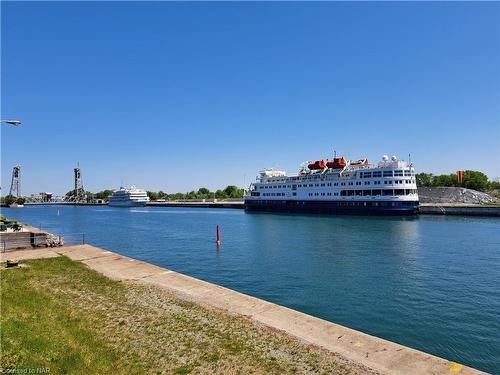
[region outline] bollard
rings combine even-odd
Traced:
[[[216,230],[216,245],[219,246],[221,245],[220,234],[220,228],[218,224],[217,223]]]

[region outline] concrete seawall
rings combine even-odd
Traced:
[[[439,205],[437,204],[420,204],[419,214],[447,215],[477,216],[495,216],[500,217],[500,206],[465,205],[451,204],[446,205],[446,204]]]
[[[23,231],[19,232],[0,232],[0,251],[4,251],[12,249],[35,247],[44,246],[47,242],[47,238],[51,236],[49,233],[40,230],[31,226],[23,225]]]
[[[106,203],[85,203],[65,202],[25,202],[24,206],[46,206],[44,205],[51,206],[63,205],[70,206],[102,206],[109,205]]]
[[[244,209],[244,201],[232,201],[210,202],[204,202],[198,201],[200,202],[150,202],[146,205],[149,207],[183,207],[188,208],[186,207],[197,208],[229,208]]]
[[[222,309],[232,314],[242,315],[255,322],[283,332],[309,344],[315,345],[338,354],[349,360],[385,374],[481,374],[482,372],[438,357],[348,328],[281,306],[157,266],[88,245],[80,245],[48,249],[25,250],[14,251],[0,254],[1,262],[11,258],[22,259],[44,258],[64,255],[75,261],[81,262],[94,270],[116,280],[131,280],[156,286],[169,291],[182,298],[205,305]]]
[[[420,204],[419,214],[450,215],[477,216],[500,216],[500,206],[467,205],[461,204]],[[244,202],[240,201],[235,201],[231,202],[152,202],[148,203],[148,207],[166,207],[217,208],[229,208],[244,209]]]

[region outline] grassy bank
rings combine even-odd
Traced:
[[[114,281],[64,257],[27,261],[27,268],[1,270],[1,368],[48,368],[51,373],[178,373],[227,373],[232,374],[263,373],[326,373],[330,374],[365,373],[366,370],[344,361],[330,353],[308,346],[282,334],[256,325],[244,318],[229,315],[222,311],[205,307],[181,300],[161,289],[132,282]]]

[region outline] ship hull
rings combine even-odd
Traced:
[[[419,208],[419,201],[413,201],[328,201],[298,200],[245,200],[245,209],[250,212],[268,212],[291,213],[330,215],[379,215],[383,216],[388,215],[412,215],[417,213]]]
[[[128,201],[124,201],[110,202],[107,204],[111,207],[141,207],[146,206],[146,202],[142,201],[135,201],[132,200]]]

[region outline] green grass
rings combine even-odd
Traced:
[[[330,353],[307,346],[287,336],[256,325],[244,318],[230,315],[220,310],[200,306],[180,299],[158,288],[137,283],[114,281],[64,257],[27,261],[27,267],[0,271],[1,283],[1,329],[0,368],[48,368],[51,374],[158,373],[186,374],[191,373],[257,374],[280,373],[299,373],[332,374],[365,373],[364,369],[356,368]]]
[[[81,265],[72,262],[66,258],[57,258],[57,260],[39,260],[32,262],[29,268],[1,271],[1,368],[49,368],[52,373],[102,373],[106,372],[123,373],[130,371],[140,371],[142,367],[137,359],[121,358],[120,352],[107,343],[97,335],[90,319],[81,311],[72,308],[71,302],[62,295],[54,296],[53,291],[45,290],[36,287],[36,283],[49,272],[83,272],[82,276],[89,287],[114,287],[118,285],[110,280],[82,269]],[[66,286],[73,286],[69,273]]]

